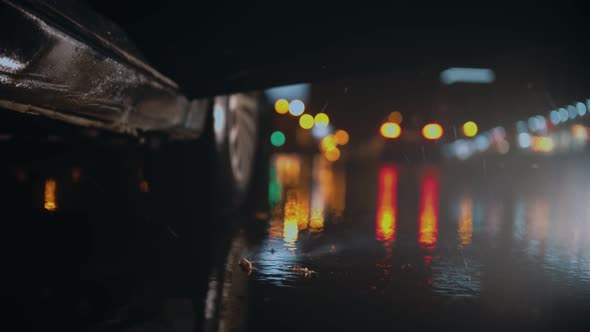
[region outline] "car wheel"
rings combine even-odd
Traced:
[[[214,98],[212,114],[212,130],[215,149],[214,171],[217,181],[216,186],[219,199],[225,200],[230,209],[234,209],[242,203],[252,183],[253,173],[258,149],[259,127],[261,100],[256,94],[247,94],[239,93],[226,96],[221,96]]]

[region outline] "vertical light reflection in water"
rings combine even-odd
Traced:
[[[283,188],[282,184],[279,180],[277,169],[276,162],[272,162],[270,167],[269,184],[269,191],[268,195],[269,199],[269,205],[272,210],[282,199],[282,192]]]
[[[320,155],[315,155],[313,162],[312,181],[311,206],[310,229],[311,232],[319,232],[323,231],[324,227],[326,212],[326,207],[333,197],[333,177],[332,166],[326,161],[324,157]]]
[[[397,170],[394,166],[388,165],[380,168],[379,173],[378,202],[376,220],[376,241],[389,243],[394,241],[397,223],[397,188],[398,174]]]
[[[55,179],[49,179],[45,180],[44,197],[44,208],[49,211],[53,211],[57,210],[56,195],[56,187],[57,187]]]
[[[472,240],[473,226],[473,204],[471,196],[466,196],[461,199],[460,205],[460,212],[458,229],[459,247],[464,248],[471,244]]]
[[[299,231],[298,222],[301,212],[299,211],[300,209],[298,202],[297,192],[292,189],[287,192],[286,200],[284,210],[284,219],[283,234],[283,238],[286,243],[290,245],[294,245],[297,240]]]
[[[419,243],[422,244],[423,248],[430,250],[434,249],[438,239],[438,219],[439,215],[438,208],[438,179],[434,169],[427,169],[422,179],[420,204],[419,225]],[[425,257],[425,260],[429,262],[429,258]]]
[[[384,165],[379,168],[378,183],[377,212],[376,211],[375,237],[376,241],[381,242],[385,250],[385,255],[376,261],[376,278],[375,283],[371,286],[372,290],[382,294],[391,286],[393,266],[391,260],[393,252],[392,244],[395,240],[396,236],[397,222],[397,199],[398,171],[397,167],[390,165]]]
[[[529,253],[540,257],[544,256],[544,244],[548,233],[549,217],[549,211],[548,202],[544,199],[537,199],[530,203],[529,217],[527,225],[527,237],[529,241]]]

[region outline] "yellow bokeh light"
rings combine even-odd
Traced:
[[[322,151],[326,151],[330,149],[332,149],[336,147],[337,141],[336,137],[333,135],[329,135],[325,137],[321,140],[320,147]]]
[[[330,121],[328,115],[324,113],[319,113],[315,115],[314,120],[316,126],[326,126],[328,125]]]
[[[327,160],[332,162],[337,161],[340,157],[340,150],[336,147],[334,147],[334,148],[326,150],[325,155],[325,156]]]
[[[346,145],[349,141],[349,134],[344,130],[337,130],[335,134],[334,135],[336,138],[337,144],[340,145]]]
[[[385,124],[384,122],[380,128],[380,132],[383,137],[393,139],[398,138],[401,134],[401,127],[396,123],[390,122],[386,122]]]
[[[472,137],[476,135],[478,131],[478,126],[473,121],[469,121],[464,124],[463,125],[462,129],[465,136],[468,137]]]
[[[303,114],[299,119],[299,124],[301,128],[306,129],[311,129],[314,125],[314,117],[308,114]]]
[[[274,106],[275,110],[278,114],[286,114],[289,110],[289,102],[285,99],[279,99],[275,102]]]
[[[426,125],[425,125],[422,130],[423,137],[430,140],[435,140],[441,138],[443,134],[443,129],[441,125],[436,123],[431,123]]]
[[[390,113],[388,117],[388,121],[391,122],[399,124],[401,124],[403,120],[403,117],[401,113],[397,111],[393,111],[395,112]]]

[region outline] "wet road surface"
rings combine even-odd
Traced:
[[[590,309],[590,179],[581,160],[556,160],[509,162],[488,160],[484,168],[474,160],[472,165],[411,165],[362,160],[330,163],[318,156],[291,154],[273,154],[269,169],[269,183],[264,183],[270,210],[244,209],[228,219],[214,216],[193,200],[191,209],[169,211],[166,200],[177,201],[178,197],[163,198],[154,193],[142,170],[144,154],[125,152],[93,151],[81,159],[69,159],[54,152],[39,162],[42,151],[2,163],[3,193],[11,284],[10,292],[25,330],[61,325],[64,330],[114,331],[213,330],[297,330],[468,329],[585,330]],[[243,256],[253,263],[250,275],[237,265]]]
[[[266,232],[241,250],[241,255],[252,260],[254,269],[247,282],[236,282],[242,293],[234,298],[228,295],[225,306],[239,312],[227,312],[221,326],[223,331],[238,326],[251,330],[376,330],[387,329],[438,330],[446,328],[480,330],[523,329],[527,330],[586,329],[586,316],[590,311],[590,245],[587,240],[590,235],[588,178],[582,162],[505,164],[488,160],[488,169],[447,166],[414,166],[384,163],[329,164],[323,160],[285,154],[275,156],[271,165],[270,202],[272,209]]]

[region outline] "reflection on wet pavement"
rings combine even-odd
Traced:
[[[288,315],[296,317],[325,308],[349,317],[350,326],[341,321],[321,321],[318,316],[311,319],[312,330],[358,326],[372,319],[368,327],[398,320],[426,324],[439,321],[451,324],[461,319],[469,326],[486,327],[485,322],[515,319],[534,327],[562,319],[561,305],[575,315],[590,310],[586,300],[590,295],[590,247],[585,240],[590,236],[589,209],[585,203],[589,197],[584,187],[590,181],[575,169],[563,178],[548,177],[540,172],[515,180],[512,176],[483,178],[476,176],[454,177],[443,167],[426,166],[414,168],[399,164],[365,165],[348,165],[328,162],[319,157],[279,154],[272,159],[269,193],[272,214],[266,239],[246,249],[253,259],[254,271],[249,283],[250,295],[249,330],[272,326],[277,320],[268,315]],[[567,178],[580,180],[573,192]],[[428,312],[432,321],[421,321],[419,317]],[[471,314],[462,318],[461,309],[466,306]],[[301,273],[306,269],[315,273]]]

